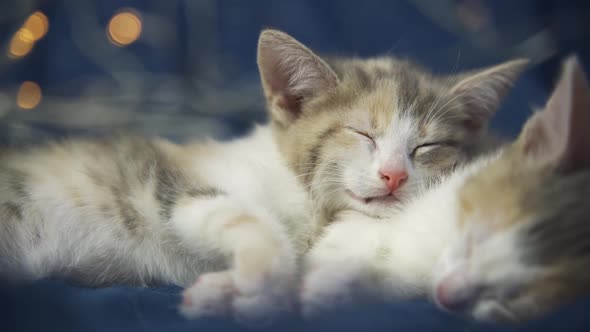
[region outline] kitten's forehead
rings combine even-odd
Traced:
[[[528,186],[538,179],[530,171],[518,172],[524,165],[516,165],[510,156],[510,151],[505,151],[499,158],[491,161],[481,171],[485,176],[475,176],[467,179],[459,193],[460,213],[460,223],[464,225],[468,223],[479,223],[484,224],[495,230],[507,229],[522,221],[527,219],[527,211],[522,204],[523,199],[530,191]]]
[[[422,120],[431,109],[437,98],[442,99],[442,91],[438,80],[419,67],[411,63],[393,58],[375,58],[367,60],[340,60],[332,63],[341,80],[340,89],[341,95],[355,95],[354,112],[365,111],[357,115],[365,114],[370,119],[372,128],[383,132],[395,119],[405,119]]]
[[[460,191],[460,222],[469,227],[475,224],[482,224],[490,227],[496,236],[505,233],[517,233],[525,263],[538,264],[566,260],[587,261],[590,267],[590,207],[587,203],[587,197],[590,197],[590,172],[586,171],[573,174],[563,174],[551,166],[537,164],[521,158],[514,158],[519,155],[518,149],[510,149],[481,171],[486,176],[478,176],[467,181]]]

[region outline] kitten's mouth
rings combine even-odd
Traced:
[[[392,193],[385,195],[369,197],[361,197],[357,195],[350,190],[346,189],[346,192],[351,198],[364,204],[383,204],[390,205],[399,202],[399,199]]]

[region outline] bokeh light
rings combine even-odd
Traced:
[[[28,17],[28,18],[20,29],[15,33],[10,42],[8,50],[8,56],[12,58],[19,58],[28,54],[32,49],[36,41],[42,38],[47,33],[49,26],[49,19],[41,12],[37,11]]]
[[[35,12],[27,19],[23,27],[31,32],[35,41],[37,41],[43,37],[44,37],[48,30],[49,26],[49,22],[47,17],[41,12]]]
[[[20,28],[15,34],[12,38],[10,42],[8,51],[8,55],[13,58],[18,58],[22,57],[26,55],[30,52],[33,47],[35,41],[34,36],[31,31],[25,28]]]
[[[142,21],[138,14],[132,10],[128,9],[120,12],[113,16],[110,21],[107,28],[107,36],[112,43],[118,46],[126,46],[136,41],[140,37],[142,30]]]
[[[40,103],[42,98],[42,94],[40,86],[36,83],[31,81],[24,81],[21,85],[18,91],[16,100],[17,104],[21,109],[26,110],[32,109],[36,107]]]

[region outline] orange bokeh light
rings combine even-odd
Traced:
[[[49,19],[41,12],[38,11],[29,16],[21,28],[15,33],[10,42],[8,49],[8,56],[12,58],[20,58],[30,53],[36,41],[42,38],[47,33],[49,26]]]
[[[126,46],[136,41],[140,37],[142,30],[142,21],[138,14],[132,10],[126,9],[113,16],[110,21],[107,28],[107,36],[112,43],[118,46]]]
[[[19,107],[25,110],[33,109],[40,103],[42,98],[42,94],[40,86],[36,83],[31,81],[24,81],[21,85],[18,91],[17,96],[16,102]]]
[[[22,57],[29,53],[33,47],[34,43],[34,37],[31,31],[25,28],[21,28],[15,33],[10,42],[8,51],[8,55],[13,58],[17,58]]]
[[[35,42],[36,41],[44,37],[48,30],[49,26],[49,22],[47,17],[43,13],[38,11],[32,14],[26,21],[23,27],[27,29],[32,33]]]

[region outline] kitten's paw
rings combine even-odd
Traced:
[[[303,281],[299,294],[301,310],[303,317],[308,320],[316,318],[322,314],[354,305],[358,298],[358,290],[360,279],[360,274],[356,266],[345,264],[328,264],[315,268],[308,272]]]
[[[265,279],[255,283],[235,281],[237,277],[234,270],[204,274],[196,283],[184,292],[184,299],[179,311],[186,317],[190,319],[209,317],[225,317],[232,316],[239,324],[255,327],[262,327],[267,326],[279,319],[294,312],[293,297],[290,284],[283,279]]]
[[[233,301],[232,306],[234,319],[238,322],[244,325],[258,327],[265,327],[272,324],[281,318],[294,313],[294,305],[288,300],[293,297],[289,295],[277,296],[270,294],[253,294],[248,296],[236,296]]]
[[[186,289],[183,294],[183,301],[180,307],[181,314],[190,319],[194,319],[208,317],[219,317],[227,315],[230,310],[232,294],[234,291],[234,286],[231,274],[227,271],[210,273],[200,276],[197,280],[191,287]]]

